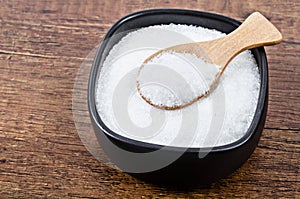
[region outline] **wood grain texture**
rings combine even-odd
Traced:
[[[204,1],[151,1],[147,0],[127,1],[42,1],[12,1],[0,0],[0,141],[0,198],[131,198],[199,198],[206,197],[229,198],[233,197],[248,198],[300,198],[300,188],[299,162],[300,156],[300,42],[299,38],[300,26],[300,4],[298,0],[289,1],[283,0],[265,1],[232,1],[228,0]],[[269,64],[270,87],[269,96],[269,107],[266,126],[258,147],[248,161],[232,175],[212,185],[207,189],[198,188],[184,191],[176,188],[172,189],[151,185],[140,181],[128,175],[103,165],[91,156],[80,141],[74,125],[72,111],[72,92],[74,81],[80,65],[86,56],[100,41],[108,29],[116,20],[125,15],[138,10],[163,7],[184,8],[218,13],[243,21],[252,11],[259,11],[264,15],[282,32],[284,39],[282,44],[266,48]]]

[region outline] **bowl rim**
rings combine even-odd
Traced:
[[[240,147],[253,137],[256,132],[263,115],[264,107],[267,106],[268,80],[268,65],[265,51],[263,47],[256,48],[252,50],[257,50],[257,54],[261,56],[260,77],[261,81],[258,101],[253,119],[245,135],[236,141],[228,144],[211,147],[182,147],[162,145],[137,140],[126,137],[114,132],[105,125],[98,113],[95,100],[95,86],[97,79],[100,62],[102,53],[106,47],[108,39],[113,36],[116,30],[126,22],[138,18],[148,16],[148,15],[165,14],[185,15],[196,16],[206,18],[211,18],[220,21],[225,22],[237,27],[241,24],[241,22],[223,15],[195,10],[166,8],[162,8],[158,9],[153,9],[143,10],[126,15],[113,24],[113,25],[104,36],[98,48],[92,65],[88,85],[88,107],[91,120],[104,134],[121,142],[138,147],[147,149],[151,151],[158,150],[165,146],[167,151],[184,151],[184,153],[199,153],[199,151],[213,153],[233,150]]]

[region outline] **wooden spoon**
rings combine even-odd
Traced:
[[[195,55],[207,62],[218,65],[220,69],[211,85],[210,85],[208,90],[202,92],[195,97],[181,104],[171,104],[157,103],[148,97],[145,96],[142,89],[140,80],[137,80],[137,89],[141,97],[148,103],[158,108],[169,110],[179,109],[189,105],[195,102],[201,98],[208,95],[216,86],[227,65],[236,55],[245,50],[262,46],[279,44],[282,40],[282,36],[275,26],[262,15],[258,12],[254,12],[235,30],[229,34],[221,38],[208,41],[184,44],[173,46],[159,51],[153,54],[145,60],[139,70],[138,77],[146,66],[148,62],[166,52],[186,53]]]

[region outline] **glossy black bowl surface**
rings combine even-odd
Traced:
[[[264,48],[256,48],[251,50],[257,62],[261,80],[261,84],[258,102],[254,118],[247,132],[242,138],[235,142],[227,145],[210,148],[193,148],[183,149],[179,147],[166,147],[154,144],[142,142],[124,137],[110,130],[102,121],[96,109],[95,96],[95,85],[103,63],[111,48],[123,37],[129,32],[136,29],[153,25],[170,24],[170,23],[179,24],[196,25],[218,30],[222,32],[229,33],[238,27],[241,23],[233,19],[223,16],[211,13],[188,10],[176,9],[157,9],[141,11],[126,16],[115,23],[105,36],[97,52],[90,75],[88,93],[88,102],[90,115],[93,126],[99,142],[101,146],[112,161],[122,169],[125,163],[129,160],[133,161],[133,166],[136,166],[140,160],[132,157],[125,157],[114,147],[116,146],[129,152],[142,153],[152,152],[158,150],[164,150],[164,154],[161,158],[179,153],[183,153],[180,158],[164,168],[155,171],[147,172],[130,172],[131,174],[143,179],[155,182],[171,183],[194,182],[204,184],[208,184],[216,180],[228,175],[237,169],[247,160],[254,150],[258,142],[264,126],[267,111],[268,95],[268,72],[267,59],[265,53]],[[204,157],[199,159],[199,151],[205,153],[210,152]],[[143,167],[143,163],[139,166]]]

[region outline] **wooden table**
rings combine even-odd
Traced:
[[[226,198],[237,197],[246,198],[250,197],[267,198],[287,197],[294,198],[300,197],[300,176],[299,172],[300,146],[300,34],[300,2],[296,0],[225,1],[221,0],[211,1],[177,1],[167,0],[158,2],[146,0],[128,1],[124,0],[118,1],[46,1],[0,0],[0,152],[0,198],[35,198],[39,197],[60,198],[163,198],[187,198],[210,197]],[[252,11],[259,11],[269,18],[283,33],[284,40],[282,44],[266,48],[269,62],[270,76],[269,107],[266,124],[259,145],[249,160],[236,172],[205,189],[197,188],[189,190],[172,189],[148,184],[98,162],[86,149],[80,140],[73,121],[72,108],[73,87],[80,65],[90,51],[98,44],[111,25],[122,16],[138,10],[162,7],[184,8],[219,13],[240,20],[245,19]]]

